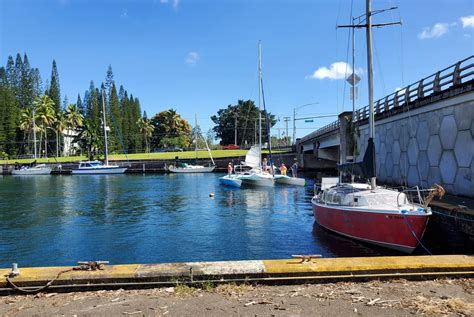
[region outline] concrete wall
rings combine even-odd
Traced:
[[[470,92],[397,115],[376,121],[376,135],[375,139],[377,170],[377,177],[382,182],[392,184],[404,184],[410,186],[430,187],[435,183],[442,184],[448,193],[474,197],[474,92]],[[359,127],[360,132],[357,141],[359,148],[358,161],[362,159],[368,139],[368,124]]]

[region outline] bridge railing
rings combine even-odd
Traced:
[[[466,58],[429,76],[407,86],[389,95],[374,102],[374,110],[375,114],[379,114],[386,113],[394,109],[402,108],[417,100],[448,89],[474,79],[474,54]],[[339,121],[335,121],[302,138],[302,141],[314,138],[336,129],[339,128]],[[369,118],[369,107],[368,105],[355,111],[354,116],[354,122],[365,120]]]

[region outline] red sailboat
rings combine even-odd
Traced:
[[[409,253],[413,252],[419,244],[425,230],[431,211],[428,205],[434,195],[443,195],[444,191],[438,184],[429,193],[424,202],[418,190],[418,203],[410,202],[406,193],[376,186],[374,134],[373,78],[372,69],[372,44],[370,0],[367,0],[366,8],[365,25],[352,25],[347,27],[365,27],[367,31],[367,44],[369,95],[369,139],[367,148],[362,162],[339,165],[339,170],[370,179],[370,184],[349,183],[345,184],[337,182],[330,185],[325,184],[325,179],[323,179],[321,191],[312,198],[313,213],[318,224],[332,231],[351,238],[381,246]]]

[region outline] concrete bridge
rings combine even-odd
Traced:
[[[474,56],[471,56],[381,99],[374,103],[376,133],[375,140],[377,177],[380,182],[393,185],[417,186],[428,187],[436,183],[443,185],[449,194],[474,197]],[[332,161],[335,167],[339,160],[343,163],[353,161],[351,146],[355,138],[355,161],[361,161],[367,145],[369,106],[353,112],[340,113],[338,120],[297,140],[296,147],[300,164],[305,169],[317,168],[318,161]]]

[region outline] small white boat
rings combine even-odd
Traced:
[[[180,167],[170,166],[168,167],[168,171],[175,173],[205,173],[212,172],[215,168],[215,166],[209,166],[195,165],[184,163]]]
[[[27,166],[21,166],[20,168],[12,170],[12,175],[48,175],[51,173],[52,169],[44,164],[40,164],[31,167]]]
[[[196,161],[198,157],[198,137],[202,137],[212,163],[212,165],[207,166],[183,163],[178,166],[171,165],[166,169],[170,172],[177,173],[207,173],[212,172],[215,168],[215,163],[213,159],[211,151],[209,147],[206,139],[200,135],[196,117],[195,120],[195,128],[194,139],[195,147]]]
[[[288,185],[301,186],[305,186],[306,181],[305,180],[304,178],[291,177],[286,175],[276,174],[275,176],[274,174],[275,183],[280,184]]]
[[[117,165],[112,165],[104,164],[99,161],[86,161],[84,162],[79,162],[78,168],[72,170],[72,174],[92,175],[99,174],[122,174],[128,169],[125,167],[121,167]]]

